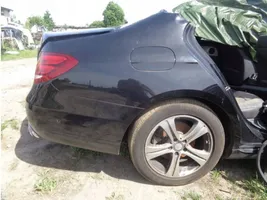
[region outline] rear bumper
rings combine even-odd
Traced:
[[[120,121],[109,120],[100,118],[89,117],[66,113],[61,111],[44,108],[37,106],[33,106],[26,102],[26,110],[28,121],[29,126],[28,127],[30,135],[39,138],[39,137],[50,141],[63,144],[91,150],[101,152],[113,154],[119,154],[122,140],[124,134],[127,129],[127,125]]]

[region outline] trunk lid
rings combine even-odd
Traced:
[[[41,42],[41,46],[46,42],[51,39],[60,39],[64,38],[81,37],[91,35],[96,35],[108,33],[114,30],[116,28],[112,27],[110,28],[100,28],[84,29],[76,31],[72,31],[54,32],[45,32],[42,37]]]
[[[111,27],[107,28],[96,28],[77,30],[71,31],[53,32],[47,32],[43,33],[40,43],[39,49],[38,50],[38,54],[37,59],[39,56],[39,54],[41,50],[46,43],[51,40],[58,40],[72,38],[79,37],[83,37],[93,35],[99,35],[111,32],[117,28],[114,27]]]

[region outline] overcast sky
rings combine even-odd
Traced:
[[[43,15],[45,10],[49,10],[54,20],[57,25],[62,25],[66,24],[71,25],[80,25],[82,26],[88,23],[89,24],[95,20],[102,20],[103,18],[102,13],[106,6],[110,0],[73,0],[69,1],[65,0],[45,0],[41,1],[35,0],[1,0],[1,6],[7,7],[14,10],[13,12],[20,21],[25,22],[27,17],[34,15]],[[125,13],[125,17],[128,21],[130,23],[146,17],[157,12],[163,9],[170,11],[176,6],[181,3],[188,0],[113,0],[121,6]]]

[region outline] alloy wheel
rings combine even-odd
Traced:
[[[180,115],[176,116],[170,117],[158,123],[148,135],[145,145],[145,158],[151,168],[156,172],[164,176],[176,178],[180,177],[184,177],[194,173],[204,166],[211,156],[213,149],[213,140],[211,132],[208,126],[201,120],[195,117],[187,115]]]

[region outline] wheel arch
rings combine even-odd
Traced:
[[[225,109],[219,104],[216,96],[212,94],[201,91],[187,90],[173,91],[154,96],[148,103],[142,105],[141,107],[144,107],[144,110],[137,115],[130,123],[125,133],[121,143],[120,152],[124,151],[128,136],[130,131],[132,127],[136,121],[140,117],[145,113],[162,103],[173,100],[193,100],[202,104],[206,106],[217,115],[223,126],[225,130],[225,145],[224,149],[223,158],[229,157],[232,151],[234,144],[234,138],[237,131],[240,131],[235,124],[237,123],[238,119],[234,117]]]

